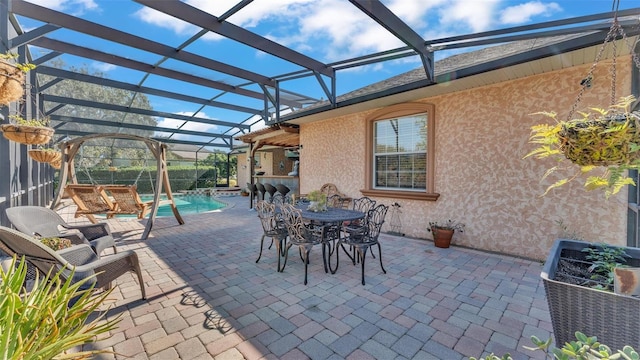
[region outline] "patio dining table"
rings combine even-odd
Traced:
[[[326,211],[312,211],[308,209],[308,203],[297,204],[296,208],[301,209],[302,217],[315,223],[326,227],[322,239],[324,268],[327,273],[331,270],[331,273],[335,273],[330,264],[331,255],[337,250],[337,241],[341,233],[342,226],[345,222],[359,220],[365,218],[365,213],[360,211],[340,208],[328,207]]]

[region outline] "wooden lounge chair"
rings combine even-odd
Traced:
[[[115,213],[115,205],[109,198],[105,192],[103,186],[99,185],[73,184],[67,184],[66,189],[67,193],[77,206],[75,217],[86,216],[93,224],[98,223],[93,214],[105,214],[108,218],[112,218]]]
[[[153,201],[143,202],[137,192],[137,186],[135,185],[126,186],[116,185],[104,185],[103,187],[112,197],[115,204],[115,214],[135,214],[140,219],[144,218],[150,211]]]

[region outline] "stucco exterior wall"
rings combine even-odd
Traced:
[[[626,245],[626,190],[606,201],[602,192],[586,192],[580,182],[574,182],[541,197],[544,191],[557,177],[540,182],[541,177],[553,162],[522,158],[535,147],[528,143],[531,126],[550,119],[529,115],[539,111],[557,111],[560,119],[565,119],[578,94],[580,81],[588,74],[589,66],[581,66],[431,98],[414,100],[434,104],[436,116],[435,191],[441,195],[436,202],[385,198],[375,199],[388,205],[396,201],[401,205],[402,232],[411,237],[432,239],[427,227],[429,221],[452,218],[466,223],[465,233],[455,233],[453,244],[544,260],[553,241],[564,233],[559,221],[570,231],[587,240]],[[328,182],[336,184],[339,190],[353,197],[360,197],[365,184],[365,117],[374,110],[302,125],[300,131],[300,187],[304,194]],[[609,105],[611,90],[608,64],[600,63],[594,74],[593,86],[585,92],[579,108],[584,109],[591,106],[605,107]],[[617,97],[628,95],[631,89],[630,58],[618,58]],[[389,231],[389,214],[384,230]]]

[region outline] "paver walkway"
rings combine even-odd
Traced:
[[[515,359],[543,359],[542,353],[534,353],[523,349],[523,345],[531,345],[530,336],[550,337],[551,326],[542,283],[540,279],[541,263],[461,248],[439,249],[428,241],[381,235],[384,264],[388,274],[383,274],[376,259],[367,259],[366,286],[360,284],[360,267],[343,260],[336,275],[324,274],[319,246],[312,250],[308,286],[303,285],[303,263],[293,249],[284,273],[276,272],[275,248],[265,251],[259,263],[255,263],[262,231],[255,212],[248,210],[248,198],[239,197],[220,197],[231,205],[222,211],[184,217],[187,224],[179,226],[174,218],[160,218],[146,241],[139,240],[143,224],[138,220],[109,220],[113,230],[120,236],[119,249],[134,249],[139,255],[147,288],[148,301],[140,300],[139,288],[133,276],[121,276],[113,293],[108,316],[123,316],[111,338],[97,342],[92,346],[111,349],[118,354],[101,355],[102,359],[298,359],[462,359],[494,352],[498,354],[511,353]],[[69,215],[70,206],[62,209],[70,222],[79,221]]]

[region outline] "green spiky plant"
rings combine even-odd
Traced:
[[[0,270],[0,358],[9,360],[36,359],[86,359],[95,354],[110,352],[105,350],[96,350],[73,352],[68,351],[82,345],[99,340],[99,336],[106,335],[115,328],[120,319],[119,317],[109,320],[104,319],[104,313],[89,322],[89,316],[96,311],[109,295],[111,291],[95,294],[92,284],[88,289],[82,289],[88,280],[72,283],[70,275],[66,280],[62,280],[60,273],[50,273],[43,279],[36,279],[32,289],[28,293],[24,288],[27,272],[27,267],[23,257],[16,267],[16,259],[14,255],[12,266],[7,272]]]
[[[640,360],[640,356],[634,348],[630,346],[626,346],[621,350],[613,351],[607,346],[598,342],[596,337],[589,337],[580,332],[575,332],[576,340],[566,344],[561,348],[555,348],[551,346],[551,339],[545,340],[541,340],[535,336],[530,336],[534,346],[530,347],[525,346],[524,349],[535,351],[541,351],[545,353],[545,359],[570,360],[595,360],[599,359],[620,360]],[[500,357],[492,353],[479,360],[514,360],[510,354],[506,354]],[[478,360],[471,356],[470,360]]]
[[[558,165],[553,166],[544,173],[543,179],[554,173],[569,170],[572,174],[555,182],[547,188],[544,194],[569,182],[583,175],[587,176],[584,185],[587,190],[603,189],[607,197],[617,193],[626,185],[635,185],[634,181],[625,174],[628,169],[640,170],[640,119],[640,114],[629,110],[636,99],[632,95],[622,98],[607,109],[591,108],[589,112],[578,112],[583,117],[566,121],[558,121],[556,112],[540,112],[531,115],[543,115],[554,120],[553,124],[541,124],[532,127],[529,142],[539,146],[525,156],[538,159],[551,158],[557,161]],[[565,158],[579,166],[567,166],[563,164]],[[594,176],[596,170],[602,171]]]

